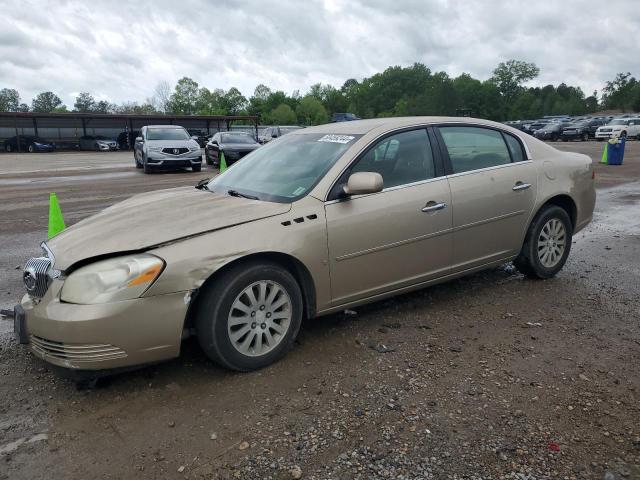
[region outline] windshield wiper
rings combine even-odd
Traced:
[[[195,186],[195,188],[201,190],[209,190],[207,186],[207,185],[210,180],[211,179],[201,179]]]
[[[230,196],[246,198],[247,199],[258,200],[258,197],[241,193],[235,190],[228,190],[227,192]]]

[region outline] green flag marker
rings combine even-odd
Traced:
[[[58,201],[56,193],[50,193],[49,217],[48,230],[48,237],[49,239],[61,232],[66,228]]]
[[[600,163],[605,164],[609,163],[608,162],[607,157],[608,146],[608,142],[607,141],[604,145],[604,147]]]
[[[224,154],[221,150],[220,154],[219,169],[219,173],[223,173],[227,168],[226,160],[225,159]]]

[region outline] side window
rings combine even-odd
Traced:
[[[383,187],[387,188],[433,178],[435,174],[435,170],[431,148],[426,130],[421,129],[399,133],[385,138],[366,152],[351,169],[349,173],[368,171],[380,173],[383,178]]]
[[[509,151],[513,162],[517,162],[524,161],[526,158],[523,149],[522,145],[518,139],[511,135],[507,133],[503,133],[506,140]]]
[[[474,170],[511,163],[511,158],[503,137],[499,131],[480,127],[452,126],[439,128],[448,152],[454,174]]]

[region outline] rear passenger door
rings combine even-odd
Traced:
[[[445,161],[452,198],[453,232],[453,271],[462,271],[517,255],[520,250],[527,223],[535,203],[537,186],[537,172],[522,143],[516,136],[489,127],[458,125],[442,125],[437,130],[442,153]]]

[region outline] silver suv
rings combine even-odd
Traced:
[[[165,125],[152,126],[142,127],[140,136],[136,138],[134,148],[134,159],[137,168],[143,168],[145,173],[158,169],[171,169],[190,168],[195,172],[201,171],[202,156],[200,147],[197,141],[181,126]]]

